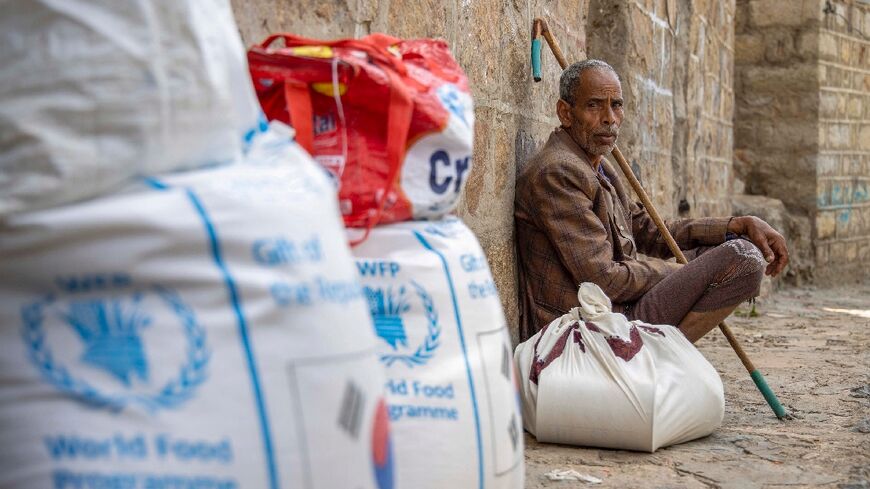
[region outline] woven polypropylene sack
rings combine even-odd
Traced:
[[[431,488],[523,488],[524,469],[522,423],[518,401],[517,376],[502,308],[487,261],[473,233],[459,220],[452,217],[430,222],[408,222],[376,227],[365,242],[352,249],[379,339],[378,351],[387,373],[387,392],[396,457],[396,487]]]
[[[324,41],[283,34],[272,36],[249,51],[249,63],[257,93],[267,117],[291,123],[297,131],[297,140],[340,181],[340,201],[343,215],[347,226],[362,227],[404,220],[441,217],[453,209],[471,170],[474,126],[474,111],[466,77],[443,41],[428,39],[403,40],[382,35],[373,35],[358,39]],[[285,47],[271,47],[278,40],[284,40]]]
[[[17,215],[0,228],[0,424],[0,488],[47,487],[371,488],[393,488],[393,469],[383,369],[373,352],[376,338],[344,236],[332,184],[318,166],[286,136],[276,137],[255,144],[249,162],[156,177],[118,193],[59,208]]]
[[[720,426],[724,413],[724,396],[722,382],[716,370],[675,326],[651,325],[638,321],[628,321],[623,315],[611,312],[611,302],[599,287],[591,283],[583,283],[578,292],[580,306],[552,322],[516,349],[515,358],[520,368],[525,426],[539,441],[652,452],[659,448],[708,435]]]
[[[260,111],[247,68],[245,54],[228,0],[134,0],[119,2],[108,0],[8,0],[0,3],[0,206],[0,218],[19,212],[60,205],[115,191],[138,176],[234,161],[244,148],[244,139],[256,126]]]

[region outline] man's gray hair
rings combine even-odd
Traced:
[[[563,71],[560,78],[560,98],[573,106],[575,102],[574,98],[581,79],[582,73],[588,70],[595,69],[607,70],[613,73],[619,81],[619,75],[612,66],[603,61],[595,59],[588,59],[571,64]]]

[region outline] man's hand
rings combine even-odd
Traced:
[[[763,220],[753,216],[732,217],[728,225],[728,231],[748,237],[752,243],[758,247],[768,264],[764,274],[774,276],[778,275],[789,261],[788,250],[783,236]]]

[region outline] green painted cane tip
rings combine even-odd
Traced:
[[[541,48],[542,50],[541,39],[532,39],[531,52],[531,59],[532,69],[534,81],[538,82],[542,80],[541,71]]]
[[[751,377],[767,402],[779,419],[784,419],[789,417],[786,411],[779,401],[777,397],[770,388],[761,372],[757,370],[753,370],[750,374]]]

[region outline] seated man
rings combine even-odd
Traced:
[[[520,303],[520,336],[523,341],[576,305],[578,284],[591,281],[601,287],[613,303],[615,311],[649,323],[677,325],[693,343],[727,317],[740,303],[758,294],[762,274],[778,275],[789,260],[784,238],[763,220],[753,217],[682,219],[665,221],[670,231],[691,262],[685,265],[662,260],[673,256],[650,216],[639,203],[633,203],[617,172],[603,157],[614,149],[623,115],[623,101],[619,77],[609,64],[594,59],[571,64],[560,77],[560,99],[556,106],[561,127],[555,130],[539,153],[527,162],[517,178],[515,203]],[[637,252],[656,258],[638,261]]]

